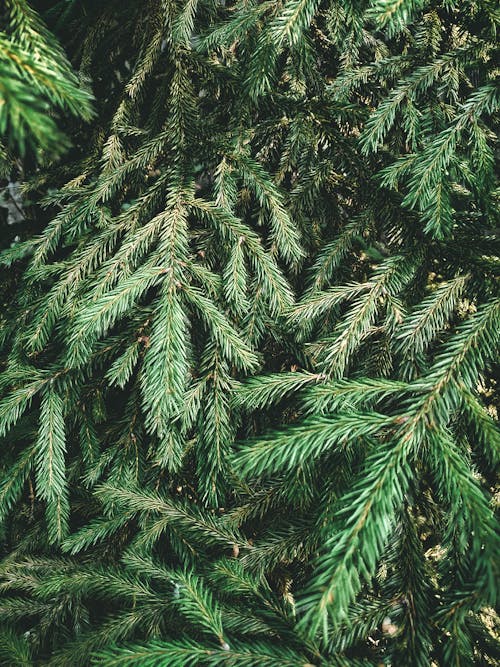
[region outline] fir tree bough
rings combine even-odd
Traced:
[[[15,233],[0,219],[5,240],[0,257],[4,310],[0,317],[0,665],[310,667],[388,665],[407,667],[493,665],[499,661],[498,391],[499,303],[498,200],[495,159],[499,99],[495,55],[498,12],[490,0],[225,2],[184,0],[31,2],[8,0],[0,15],[0,121],[2,174],[21,181],[28,222]]]

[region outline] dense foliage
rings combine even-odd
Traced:
[[[0,484],[0,665],[280,666],[389,665],[405,667],[497,665],[499,533],[494,503],[499,453],[496,359],[500,330],[498,206],[494,151],[499,101],[495,47],[498,8],[491,0],[285,0],[278,2],[199,0],[73,0],[49,3],[6,0],[0,35],[0,129],[4,175],[23,182],[24,226],[3,224],[2,285],[0,396],[1,477]]]

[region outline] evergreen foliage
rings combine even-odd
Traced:
[[[48,153],[59,154],[68,141],[50,114],[51,110],[59,108],[87,121],[92,116],[91,95],[81,87],[63,50],[38,15],[25,0],[5,0],[4,19],[0,25],[0,141],[1,170],[5,171],[9,147],[24,155],[29,146],[39,159]]]
[[[495,504],[500,442],[497,425],[500,304],[498,297],[498,191],[495,178],[495,137],[499,106],[495,45],[498,11],[491,0],[284,0],[279,2],[168,0],[44,3],[6,0],[0,37],[0,125],[7,168],[24,178],[23,193],[36,227],[10,239],[0,263],[15,272],[15,288],[0,318],[0,550],[0,665],[281,666],[391,665],[405,667],[495,665],[500,656],[498,609],[500,536]]]

